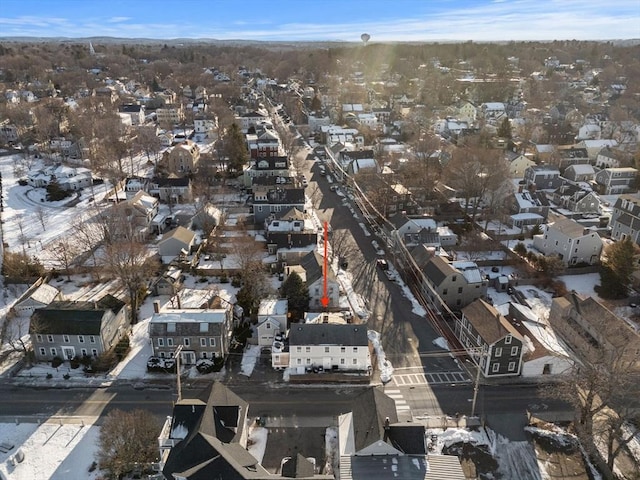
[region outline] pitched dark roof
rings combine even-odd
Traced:
[[[289,336],[290,345],[333,345],[356,346],[368,346],[367,328],[361,325],[321,323],[323,324],[295,324],[291,325]]]
[[[462,309],[463,314],[487,344],[491,345],[509,334],[521,341],[522,337],[509,321],[503,316],[491,305],[480,299],[478,299],[473,302]]]
[[[94,335],[100,335],[102,323],[107,311],[112,311],[115,315],[125,306],[123,302],[108,294],[96,302],[80,301],[55,301],[45,307],[35,310],[30,323],[29,332],[43,334]]]
[[[390,424],[396,424],[398,420],[395,401],[378,388],[370,388],[354,398],[351,407],[352,417],[354,432],[354,443],[355,451],[359,451],[377,441],[384,439],[386,418],[388,418]]]
[[[389,426],[386,432],[386,441],[395,448],[406,454],[427,454],[425,438],[425,426],[420,424],[400,423],[396,423]]]
[[[324,257],[314,250],[303,257],[300,262],[300,266],[304,269],[306,278],[307,285],[310,285],[323,277],[323,271]],[[332,270],[329,267],[328,272],[328,280],[332,281],[336,280]]]
[[[424,269],[424,274],[434,285],[438,286],[450,275],[456,271],[446,260],[439,256],[434,256],[426,265]]]
[[[410,221],[410,220],[406,215],[401,213],[397,213],[388,219],[391,224],[393,224],[396,230],[400,228]]]
[[[154,177],[151,182],[161,187],[188,187],[191,181],[188,177],[177,177],[179,178],[169,177],[166,178],[162,177]]]
[[[315,473],[314,465],[302,455],[299,453],[285,461],[282,467],[282,477],[297,478],[312,477]]]

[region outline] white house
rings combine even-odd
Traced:
[[[336,370],[343,371],[369,372],[371,368],[371,360],[366,326],[354,324],[315,323],[317,324],[294,324],[290,330],[289,337],[289,366],[292,373],[302,374],[314,368],[322,367],[326,371]]]
[[[276,333],[286,334],[288,317],[288,299],[283,299],[269,298],[261,300],[258,310],[257,328],[258,334],[258,345],[263,346],[272,346]]]
[[[181,226],[180,226],[164,234],[162,238],[158,243],[158,251],[161,257],[174,257],[182,253],[186,254],[190,253],[191,248],[195,243],[195,232]]]
[[[548,226],[546,230],[543,234],[534,236],[533,241],[533,246],[546,256],[556,256],[560,258],[565,266],[581,264],[595,265],[599,263],[603,245],[601,238],[597,233],[587,229],[582,225],[575,221],[561,216],[558,220]]]

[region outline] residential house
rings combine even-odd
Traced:
[[[572,165],[578,165],[589,164],[590,160],[586,148],[577,147],[572,145],[573,146],[560,146],[556,148],[557,164],[560,170],[564,172],[566,168]]]
[[[506,108],[504,103],[500,102],[487,102],[480,105],[479,110],[480,113],[486,122],[493,125],[497,125],[501,122],[503,118],[507,118],[506,115]]]
[[[243,132],[247,132],[250,127],[255,127],[263,122],[268,121],[269,117],[266,112],[255,111],[251,111],[244,114],[238,117],[236,117],[236,121],[239,125]]]
[[[594,265],[600,263],[600,257],[603,247],[602,241],[598,234],[575,221],[564,217],[561,217],[548,225],[544,233],[533,237],[533,247],[546,256],[558,256],[565,266],[570,266],[582,264]]]
[[[401,247],[396,242],[401,242],[405,247],[410,248],[419,245],[425,245],[435,247],[440,247],[440,242],[437,223],[431,218],[410,218],[403,213],[397,213],[389,218],[387,223],[383,227],[386,231],[386,235],[391,238],[393,243],[396,243],[396,249]]]
[[[257,317],[257,328],[258,345],[266,347],[272,347],[274,340],[276,333],[286,334],[288,327],[288,299],[267,298],[260,301]]]
[[[537,377],[553,375],[560,375],[569,373],[574,364],[573,355],[547,323],[540,319],[529,306],[511,301],[508,305],[509,310],[506,317],[524,339],[521,377]]]
[[[320,126],[321,139],[321,143],[330,146],[336,143],[347,144],[355,144],[357,148],[364,148],[364,136],[355,128],[346,128],[334,125],[329,125],[327,126]]]
[[[597,172],[595,179],[597,192],[603,195],[615,195],[637,191],[636,185],[637,169],[629,167],[619,167],[617,168],[606,168]]]
[[[9,144],[17,142],[19,139],[18,130],[16,126],[12,124],[8,124],[8,120],[0,124],[0,143],[5,144]]]
[[[596,123],[586,123],[579,128],[578,133],[576,137],[576,141],[589,140],[599,140],[601,137],[601,127]]]
[[[595,178],[595,171],[593,166],[589,164],[575,164],[569,166],[565,169],[563,173],[563,177],[573,182],[580,182],[591,183]]]
[[[569,183],[565,183],[552,193],[552,200],[557,206],[574,213],[589,214],[598,214],[600,211],[601,201],[599,196],[590,189],[583,186]]]
[[[536,190],[553,189],[558,188],[562,182],[559,169],[556,167],[548,165],[534,165],[526,168],[524,174],[525,187],[530,188],[535,187]]]
[[[114,214],[109,217],[110,225],[109,233],[117,238],[136,239],[140,241],[144,241],[151,235],[153,222],[158,214],[159,206],[158,199],[154,198],[143,191],[138,191],[132,198],[113,205]]]
[[[252,208],[255,224],[263,224],[266,219],[273,215],[289,211],[293,208],[304,211],[306,201],[304,187],[291,177],[256,177],[253,181],[253,201]]]
[[[46,307],[54,301],[62,300],[62,294],[58,289],[53,286],[43,282],[42,277],[30,287],[16,302],[11,309],[18,315],[21,316],[31,316],[36,309]]]
[[[458,117],[460,120],[469,124],[473,124],[476,122],[478,114],[478,108],[472,103],[466,100],[458,109]]]
[[[303,248],[316,245],[318,240],[317,235],[318,231],[312,219],[306,214],[295,207],[290,210],[279,214],[273,214],[265,220],[265,235],[267,242],[267,247],[270,255],[276,254],[279,249],[284,248],[292,249],[295,248]]]
[[[530,191],[517,192],[513,194],[513,199],[511,205],[511,215],[509,218],[509,224],[513,227],[522,228],[538,224],[542,224],[546,221],[549,211],[549,204],[545,192],[537,191]]]
[[[598,153],[596,157],[595,166],[601,169],[612,168],[617,168],[622,166],[624,162],[628,160],[628,154],[622,150],[614,149],[610,147],[603,147]]]
[[[155,311],[149,322],[149,337],[152,347],[153,355],[162,358],[173,358],[177,347],[181,345],[180,361],[185,365],[194,365],[198,359],[212,359],[220,357],[226,357],[230,348],[234,326],[233,305],[217,297],[218,301],[216,307],[207,309],[175,309],[164,311]]]
[[[523,355],[523,338],[512,324],[490,304],[481,299],[477,299],[462,309],[462,315],[456,319],[455,334],[486,378],[494,377],[517,376],[521,374]]]
[[[628,237],[637,244],[640,245],[640,196],[637,194],[624,194],[619,196],[614,205],[610,222],[612,238],[618,241],[623,240]]]
[[[145,110],[143,105],[131,104],[124,104],[119,107],[119,112],[128,116],[131,121],[131,125],[136,126],[141,125],[145,123]]]
[[[596,140],[583,140],[577,143],[575,146],[583,148],[587,151],[587,155],[593,165],[594,164],[598,155],[602,149],[608,147],[614,149],[618,146],[618,141],[611,139],[600,139]]]
[[[509,174],[511,178],[523,178],[525,170],[529,167],[535,166],[536,164],[533,160],[523,155],[517,155],[509,161]]]
[[[317,112],[310,112],[307,116],[308,123],[310,131],[315,133],[319,131],[321,127],[325,126],[329,126],[331,123],[331,119],[327,111],[319,111]]]
[[[450,262],[439,256],[434,256],[428,261],[423,270],[424,279],[422,287],[424,295],[439,308],[445,303],[451,310],[459,310],[479,298],[484,298],[487,292],[488,282],[475,262],[461,261]]]
[[[197,144],[189,140],[187,140],[172,147],[171,147],[163,153],[162,162],[170,173],[177,174],[193,173],[197,170],[200,157],[200,150]]]
[[[194,480],[204,478],[212,478],[246,480],[284,480],[288,478],[298,478],[310,480],[334,480],[334,475],[315,474],[315,463],[297,449],[295,454],[282,460],[280,473],[268,472],[249,451],[248,436],[248,403],[234,393],[220,382],[214,382],[204,401],[198,398],[179,399],[174,406],[172,416],[167,419],[159,435],[160,461],[163,478],[170,480]]]
[[[184,177],[154,177],[149,183],[148,190],[150,194],[158,198],[164,203],[172,205],[192,202],[192,186],[191,179],[186,176]]]
[[[36,187],[45,188],[52,183],[56,183],[61,189],[68,191],[78,191],[84,188],[89,187],[93,184],[93,178],[90,170],[82,167],[71,167],[64,165],[56,165],[30,171],[27,176],[27,183],[31,186]]]
[[[640,334],[636,331],[623,319],[619,317],[593,297],[580,295],[574,291],[562,297],[555,297],[552,301],[549,317],[550,324],[578,356],[581,361],[599,363],[606,361],[612,363],[622,361],[628,364],[626,371],[640,372]]]
[[[351,175],[356,174],[362,171],[368,171],[375,174],[379,169],[372,149],[368,149],[366,150],[349,151],[345,150],[341,151],[338,156],[338,162],[342,169]]]
[[[157,123],[162,126],[172,127],[181,123],[184,117],[184,113],[183,108],[181,104],[166,104],[162,107],[155,109]]]
[[[248,169],[244,170],[243,175],[243,183],[245,187],[250,188],[253,184],[256,177],[287,177],[290,175],[289,166],[289,158],[286,156],[278,156],[274,157],[257,158]]]
[[[181,254],[186,255],[190,254],[193,247],[194,247],[196,240],[195,232],[181,226],[179,226],[165,233],[158,243],[158,252],[161,257],[174,257]]]
[[[282,154],[281,150],[280,139],[277,133],[271,129],[263,128],[257,130],[255,134],[247,134],[246,138],[249,155],[251,159],[278,157]]]
[[[168,295],[173,296],[179,291],[182,286],[184,280],[184,276],[181,269],[172,266],[154,281],[151,286],[153,294],[157,296],[160,295]]]
[[[36,309],[31,317],[29,331],[36,361],[51,361],[55,356],[68,360],[77,357],[96,357],[111,350],[128,333],[129,319],[125,303],[108,294],[96,301],[54,301],[45,307]]]
[[[389,479],[394,478],[406,480],[464,480],[465,476],[458,458],[453,455],[429,455],[424,425],[412,422],[399,422],[395,401],[378,388],[364,390],[353,400],[351,410],[338,416],[338,442],[339,470],[337,478],[359,480]]]
[[[196,141],[205,142],[203,141],[213,142],[218,139],[218,135],[217,131],[218,127],[218,121],[216,117],[209,117],[202,114],[197,114],[194,119],[194,137]]]
[[[326,371],[371,373],[371,358],[366,326],[357,324],[316,323],[312,324],[298,323],[300,324],[292,324],[289,333],[289,367],[292,374],[303,374],[321,366]]]
[[[457,137],[462,134],[470,128],[468,122],[448,117],[447,118],[438,120],[434,126],[434,131],[439,134],[446,138]]]
[[[324,258],[316,251],[312,251],[304,256],[301,260],[299,265],[295,266],[287,266],[285,269],[287,275],[294,271],[299,274],[303,281],[305,281],[309,292],[310,301],[309,306],[310,311],[332,310],[339,309],[339,298],[340,288],[337,280],[331,268],[327,264],[326,294],[329,302],[326,306],[321,302],[324,295]]]
[[[417,214],[417,205],[412,197],[412,192],[402,184],[398,183],[393,183],[388,185],[387,190],[385,206],[385,216],[389,216],[398,213],[405,213],[409,215]]]

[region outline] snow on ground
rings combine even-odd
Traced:
[[[572,275],[566,275],[560,276],[557,278],[565,283],[567,290],[571,291],[574,290],[578,293],[588,296],[599,298],[594,289],[595,286],[600,284],[600,277],[599,273],[590,273],[592,274]]]
[[[16,446],[7,453],[0,453],[0,477],[10,480],[35,480],[39,479],[60,480],[96,480],[100,473],[97,469],[89,473],[89,468],[94,460],[98,445],[99,427],[85,424],[75,423],[70,424],[48,423],[40,425],[36,423],[24,423],[18,424],[0,424],[0,439]],[[24,453],[24,460],[20,463],[13,465],[8,461],[19,449]]]
[[[426,311],[422,305],[418,302],[409,288],[400,278],[396,272],[396,280],[400,287],[403,295],[411,302],[412,306],[412,313],[422,317],[426,316]]]
[[[261,349],[261,345],[247,345],[242,357],[241,364],[241,369],[240,374],[250,377],[252,374],[258,359],[260,355]]]
[[[380,334],[376,331],[372,330],[368,330],[368,338],[371,342],[376,353],[377,360],[378,364],[378,368],[380,372],[380,378],[383,383],[387,383],[391,380],[394,370],[391,362],[386,359],[386,356],[381,344],[380,339]]]
[[[265,454],[268,437],[268,429],[260,426],[255,421],[251,421],[248,430],[248,434],[247,449],[249,453],[261,463]]]

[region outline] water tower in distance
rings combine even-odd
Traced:
[[[366,46],[370,38],[370,36],[368,33],[364,33],[361,35],[361,39],[364,45],[365,46]]]

